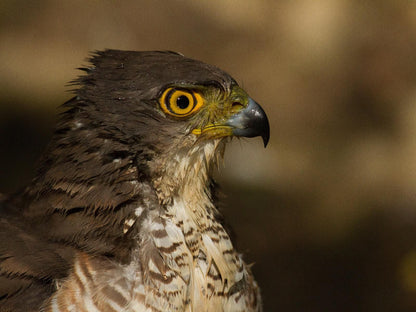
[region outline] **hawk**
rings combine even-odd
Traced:
[[[0,201],[0,311],[33,311],[58,312],[81,311],[99,312],[116,311],[261,311],[259,289],[248,266],[234,248],[228,231],[218,210],[216,185],[211,175],[223,154],[225,145],[233,137],[262,137],[265,147],[269,138],[269,124],[265,112],[227,73],[215,67],[173,52],[142,52],[106,50],[94,53],[90,61],[92,66],[82,69],[87,73],[75,81],[76,88],[74,97],[66,102],[50,144],[40,162],[36,177],[25,190]]]

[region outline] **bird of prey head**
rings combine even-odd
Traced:
[[[252,137],[261,136],[266,147],[269,137],[269,126],[267,118],[261,107],[226,73],[215,67],[183,56],[173,52],[126,52],[109,50],[98,54],[91,60],[94,66],[86,77],[79,79],[84,85],[78,94],[81,98],[94,103],[93,109],[104,112],[101,120],[109,126],[123,125],[123,131],[126,138],[138,137],[146,140],[145,136],[150,136],[153,143],[156,139],[162,150],[168,148],[189,136],[199,141],[234,136]]]
[[[179,185],[186,185],[184,178],[190,176],[191,164],[197,176],[209,175],[211,165],[222,153],[225,141],[232,137],[250,137],[261,136],[266,147],[269,139],[269,124],[263,109],[226,73],[218,68],[183,56],[173,52],[139,52],[106,50],[92,58],[93,67],[85,70],[89,73],[77,81],[82,86],[77,92],[77,98],[66,103],[70,109],[57,130],[64,135],[64,140],[76,142],[76,147],[87,144],[89,148],[96,144],[100,151],[97,156],[105,158],[106,148],[99,139],[106,135],[109,141],[117,141],[127,145],[117,158],[117,151],[113,151],[107,158],[123,161],[127,153],[139,166],[139,173],[143,178],[150,177],[155,181],[159,178],[164,180],[155,183],[161,186],[159,192],[161,201],[169,201],[173,192],[177,192]]]

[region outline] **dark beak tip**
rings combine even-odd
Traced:
[[[261,124],[262,124],[261,136],[263,140],[264,146],[264,148],[266,148],[268,144],[270,137],[270,128],[269,121],[266,114],[262,108],[260,107],[262,114],[262,120]]]
[[[264,146],[264,148],[266,148],[268,144],[270,137],[270,133],[269,124],[267,118],[267,116],[265,122],[265,127],[263,132],[261,136],[263,140]]]
[[[264,145],[264,148],[266,148],[268,144],[269,140],[269,134],[265,135],[262,136],[262,137]]]

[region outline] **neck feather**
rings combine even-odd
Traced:
[[[180,198],[186,205],[195,207],[200,202],[204,202],[211,197],[209,185],[212,175],[213,170],[217,167],[223,155],[225,143],[223,139],[214,140],[188,146],[184,143],[184,147],[176,150],[167,152],[163,162],[159,163],[159,173],[153,183],[158,195],[161,205],[170,205],[175,198]]]

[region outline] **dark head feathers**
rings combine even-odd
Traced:
[[[161,89],[167,85],[180,83],[189,84],[214,84],[228,91],[231,85],[236,84],[233,78],[217,67],[195,60],[185,57],[179,53],[168,51],[147,51],[143,52],[131,51],[107,50],[95,52],[90,60],[93,68],[88,71],[88,75],[82,77],[77,81],[87,89],[91,85],[97,87],[108,82],[117,83],[113,89],[127,89],[145,92],[152,90]]]

